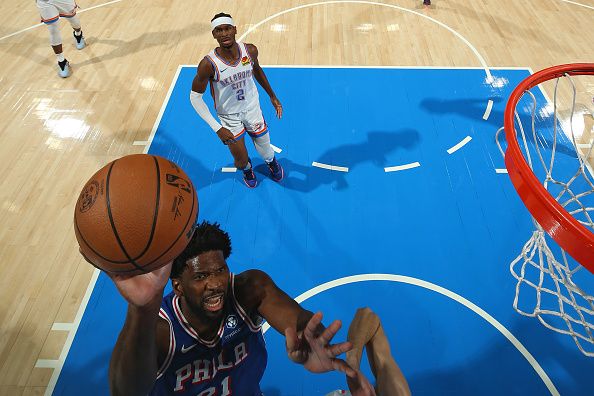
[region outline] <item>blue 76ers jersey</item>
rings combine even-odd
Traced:
[[[229,308],[216,336],[213,340],[203,340],[190,325],[181,311],[179,299],[173,292],[164,297],[159,315],[170,324],[170,341],[168,355],[158,371],[157,379],[150,393],[153,396],[176,395],[207,396],[262,396],[259,384],[267,364],[267,353],[261,329],[262,319],[259,317],[251,319],[239,304],[234,295],[234,275],[230,274],[230,290],[226,304]]]

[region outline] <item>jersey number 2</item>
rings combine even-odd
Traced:
[[[245,98],[244,94],[244,90],[242,89],[240,89],[236,91],[237,99],[238,100],[244,100]]]

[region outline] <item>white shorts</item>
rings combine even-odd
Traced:
[[[56,22],[60,17],[64,17],[68,18],[72,17],[76,15],[76,10],[78,7],[74,0],[37,0],[36,3],[41,17],[41,21],[46,24],[50,24]]]
[[[253,139],[264,135],[268,132],[267,125],[263,117],[261,110],[259,106],[255,106],[243,112],[233,114],[217,114],[221,122],[222,126],[230,130],[234,135],[235,141],[243,137],[246,131]]]

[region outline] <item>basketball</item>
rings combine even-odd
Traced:
[[[74,227],[81,253],[87,261],[102,270],[113,274],[132,275],[149,272],[162,267],[181,253],[191,238],[198,212],[198,199],[193,185],[184,171],[173,162],[161,157],[145,154],[137,154],[123,157],[107,164],[93,175],[85,184],[77,201],[74,214]]]

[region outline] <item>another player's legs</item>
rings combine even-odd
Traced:
[[[346,361],[351,367],[359,369],[363,346],[366,347],[368,359],[373,373],[376,379],[376,388],[379,396],[393,396],[410,395],[410,390],[407,382],[391,354],[389,342],[383,330],[379,317],[372,311],[368,308],[360,308],[357,312],[349,328],[348,334],[348,338],[353,344],[353,349],[347,353]]]
[[[73,34],[75,41],[76,49],[81,50],[86,47],[86,42],[84,38],[81,26],[80,20],[76,14],[72,16],[65,16],[71,25],[73,29]]]
[[[48,27],[50,38],[50,44],[56,56],[58,64],[58,75],[63,78],[67,78],[71,75],[71,71],[69,63],[65,58],[63,54],[62,42],[57,21],[57,20],[45,25]]]
[[[234,144],[228,144],[228,147],[234,159],[234,164],[236,168],[243,171],[243,179],[245,184],[250,188],[255,188],[257,185],[257,179],[253,170],[251,161],[248,155],[247,149],[245,145],[245,141],[242,136],[236,140]]]
[[[262,136],[256,137],[252,137],[253,142],[256,149],[260,155],[265,161],[269,169],[271,176],[273,180],[278,182],[282,180],[284,176],[284,171],[282,167],[275,157],[274,152],[270,143],[270,137],[269,133],[266,133]]]
[[[243,122],[248,133],[252,139],[256,149],[267,165],[270,171],[272,179],[278,182],[282,180],[284,176],[284,171],[282,167],[275,158],[274,152],[270,142],[270,136],[268,132],[268,128],[261,111],[260,107],[253,107],[245,113]]]

